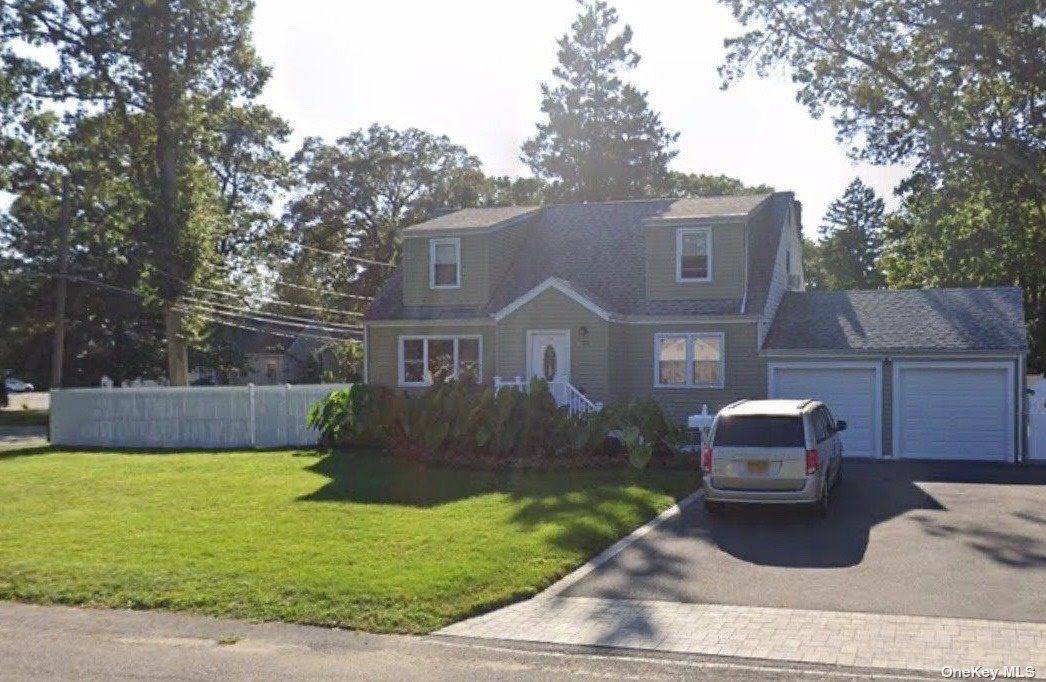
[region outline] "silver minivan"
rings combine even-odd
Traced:
[[[776,503],[813,505],[822,514],[828,514],[831,489],[841,480],[843,451],[840,433],[847,427],[844,421],[836,421],[823,403],[813,400],[746,400],[731,404],[719,412],[713,422],[708,440],[702,452],[703,489],[706,508],[710,512],[718,511],[726,503]]]

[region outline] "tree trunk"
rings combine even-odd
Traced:
[[[167,345],[168,367],[168,378],[171,386],[188,386],[188,367],[187,346],[182,335],[182,314],[171,305],[169,305],[165,310],[165,326]]]

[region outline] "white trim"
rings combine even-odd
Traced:
[[[767,377],[767,398],[774,398],[776,386],[776,379],[775,370],[783,369],[873,369],[875,387],[873,441],[871,456],[876,457],[884,457],[883,450],[883,417],[884,413],[883,366],[881,361],[813,361],[807,362],[798,361],[794,362],[768,362]],[[832,406],[828,405],[830,411]]]
[[[726,369],[726,347],[725,334],[721,332],[659,332],[654,334],[653,359],[653,388],[685,389],[725,389]],[[693,383],[692,365],[694,361],[694,339],[713,337],[719,338],[720,370],[720,382],[716,384],[701,384]],[[660,384],[659,358],[660,341],[665,338],[685,338],[685,367],[687,384]]]
[[[461,237],[434,237],[429,239],[429,287],[434,290],[457,289],[461,288],[462,276]],[[435,282],[435,258],[437,247],[446,245],[452,245],[455,247],[456,261],[456,282],[452,285],[437,285]]]
[[[526,331],[526,356],[525,365],[526,377],[528,381],[535,374],[531,366],[531,362],[533,357],[533,336],[538,334],[561,335],[566,337],[566,356],[564,362],[566,369],[566,377],[565,381],[569,384],[572,379],[571,352],[571,335],[569,329],[534,329]]]
[[[458,379],[459,363],[459,341],[465,339],[474,339],[478,341],[478,364],[477,383],[483,383],[483,339],[481,335],[458,334],[438,334],[434,335],[401,335],[397,337],[397,378],[398,386],[403,388],[426,387],[433,385],[431,379],[427,377],[428,369],[428,340],[453,340],[453,378]],[[423,369],[426,379],[421,382],[405,382],[404,363],[404,342],[410,340],[424,340],[422,360]]]
[[[905,455],[900,452],[900,399],[900,373],[902,369],[917,369],[921,368],[934,369],[1005,369],[1007,377],[1007,405],[1008,415],[1013,415],[1015,408],[1015,371],[1013,362],[942,361],[899,361],[893,363],[892,374],[892,451],[894,459],[904,459]],[[1014,462],[1018,453],[1015,440],[1016,432],[1016,423],[1008,417],[1007,421],[1010,425],[1007,436],[1007,451],[1010,455],[1003,461]]]
[[[449,327],[470,326],[489,327],[495,324],[491,318],[486,316],[477,318],[454,319],[450,318],[416,319],[390,319],[368,320],[366,324],[373,327]]]
[[[1015,361],[1020,355],[1011,351],[951,350],[943,350],[936,352],[895,352],[878,350],[856,351],[839,350],[811,351],[799,349],[761,350],[758,355],[769,358],[810,359],[826,358],[830,359],[851,358],[879,359],[889,361],[903,361],[921,359],[945,361],[951,359],[958,361],[971,358],[1001,359]]]
[[[619,324],[634,325],[711,325],[734,324],[757,324],[760,320],[759,316],[734,314],[729,316],[717,315],[699,315],[689,318],[646,316],[619,317],[610,315],[605,319]],[[492,326],[496,320],[491,316],[459,319],[444,318],[424,319],[388,319],[368,320],[366,324],[373,327],[433,327],[456,326]],[[592,311],[591,305],[586,307]],[[841,354],[835,353],[835,357]]]
[[[707,283],[712,281],[713,248],[712,243],[712,229],[708,226],[701,227],[680,227],[676,229],[675,277],[676,283]],[[706,241],[706,257],[707,261],[706,276],[702,278],[683,278],[682,273],[682,245],[684,236],[690,234],[700,234],[704,236]]]
[[[556,277],[550,277],[496,312],[492,316],[495,321],[500,321],[520,308],[533,300],[542,293],[551,288],[558,291],[606,321],[611,318],[611,314],[571,287],[566,281]]]

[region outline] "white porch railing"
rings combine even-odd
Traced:
[[[592,401],[569,382],[548,382],[548,388],[558,407],[567,407],[570,414],[573,415],[597,412],[602,409],[602,403]],[[530,381],[520,376],[509,378],[505,378],[494,376],[494,383],[495,392],[505,387],[525,392],[529,389]]]

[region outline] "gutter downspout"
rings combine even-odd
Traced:
[[[743,295],[740,307],[740,314],[745,314],[747,306],[747,299],[749,287],[749,251],[750,229],[751,220],[749,216],[745,223],[745,233],[743,261],[744,267],[744,286]]]

